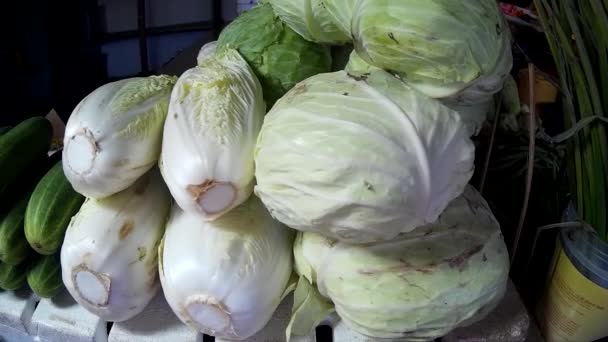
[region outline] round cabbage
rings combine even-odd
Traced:
[[[220,51],[227,48],[236,48],[253,69],[261,83],[264,91],[264,98],[269,108],[281,97],[298,82],[317,74],[330,71],[331,65],[331,55],[329,46],[317,44],[307,41],[287,26],[274,12],[270,4],[261,4],[243,13],[227,26],[221,33],[217,42],[217,50]]]
[[[398,74],[413,87],[433,98],[441,98],[455,95],[485,75],[491,74],[505,53],[505,41],[510,41],[510,34],[506,22],[494,0],[468,0],[464,1],[444,0],[414,0],[404,1],[382,0],[357,0],[353,10],[351,28],[355,49],[364,60],[371,64]]]
[[[343,44],[351,41],[350,34],[343,33],[331,19],[329,13],[325,8],[322,0],[267,0],[273,7],[276,14],[292,29],[305,39],[313,42],[333,44]]]
[[[376,338],[405,338],[409,341],[428,341],[445,335],[455,328],[471,324],[481,319],[494,309],[506,291],[509,267],[508,253],[498,224],[481,195],[471,187],[467,187],[463,195],[453,201],[435,223],[423,227],[390,241],[365,245],[353,245],[336,241],[311,232],[299,233],[294,248],[296,271],[316,285],[321,294],[333,301],[337,313],[349,327],[362,334]]]
[[[349,75],[343,71],[314,76],[300,83],[282,98],[266,116],[257,143],[255,155],[257,185],[255,191],[276,219],[297,230],[318,232],[341,240],[358,243],[391,239],[420,225],[435,221],[450,201],[462,193],[473,172],[474,147],[458,114],[440,103],[421,94],[381,69],[360,77]]]
[[[494,95],[502,90],[507,79],[512,66],[512,57],[510,50],[500,56],[501,58],[495,69],[483,76],[461,91],[454,95],[438,99],[445,105],[459,113],[470,135],[477,135],[481,129],[488,115],[495,108]],[[360,57],[355,50],[350,55],[345,69],[349,74],[361,76],[379,68],[368,63]],[[408,80],[403,78],[398,74],[395,76],[409,83]]]

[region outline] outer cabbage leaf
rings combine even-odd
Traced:
[[[351,30],[351,24],[353,16],[354,9],[356,5],[359,0],[320,0],[323,6],[326,10],[334,23],[343,34],[349,37],[352,37]]]
[[[506,291],[509,266],[508,253],[502,237],[499,225],[481,195],[469,186],[461,196],[452,201],[436,222],[389,241],[364,245],[353,245],[336,241],[311,232],[299,233],[294,246],[296,272],[314,281],[322,295],[332,300],[338,313],[348,326],[362,334],[376,338],[405,338],[409,341],[427,341],[445,335],[458,326],[465,326],[483,318],[496,306]]]
[[[329,13],[325,8],[322,0],[267,0],[273,7],[276,14],[293,30],[305,39],[312,42],[334,44],[342,44],[351,41],[350,34],[346,34],[339,30],[330,17]]]
[[[179,319],[193,329],[222,339],[237,340],[247,340],[266,325],[282,300],[284,293],[290,285],[292,270],[292,253],[293,231],[274,221],[258,198],[252,197],[248,201],[213,222],[204,222],[197,214],[189,214],[174,206],[169,219],[159,262],[159,272],[164,294],[169,304]]]
[[[356,50],[365,61],[383,69],[397,73],[413,87],[432,97],[439,98],[455,95],[483,76],[492,73],[505,51],[503,42],[509,40],[510,36],[508,27],[494,0],[470,0],[464,1],[442,0],[415,0],[403,1],[381,0],[357,0],[352,17],[351,30]]]
[[[460,113],[463,120],[466,124],[467,128],[471,135],[477,135],[481,129],[488,116],[495,108],[494,96],[502,90],[509,76],[513,64],[513,60],[510,48],[510,40],[508,36],[503,40],[502,52],[499,60],[492,71],[486,73],[480,77],[470,85],[455,95],[441,99],[442,103]]]
[[[451,200],[461,194],[473,171],[474,148],[457,113],[412,89],[383,70],[377,70],[364,77],[350,76],[344,71],[314,76],[300,83],[280,100],[266,116],[256,149],[256,193],[270,210],[273,216],[292,228],[305,231],[314,231],[343,240],[356,243],[391,239],[420,225],[434,221]]]
[[[171,95],[168,118],[165,124],[160,166],[163,177],[177,203],[184,211],[201,213],[206,219],[214,219],[243,202],[249,197],[253,189],[254,166],[253,155],[256,139],[262,124],[265,108],[260,83],[249,66],[236,50],[228,49],[204,61],[201,65],[187,71],[178,80]]]
[[[361,58],[357,52],[353,50],[350,54],[348,62],[343,70],[347,71],[351,75],[362,76],[370,73],[375,70],[382,70],[377,67],[370,64]]]
[[[215,55],[217,45],[217,41],[212,41],[203,45],[199,51],[198,55],[197,56],[197,65],[201,65],[207,59]]]
[[[226,27],[219,36],[217,46],[218,51],[228,48],[237,49],[254,71],[261,83],[264,91],[264,96],[269,108],[298,82],[314,75],[329,71],[331,67],[331,54],[328,46],[316,44],[305,40],[281,21],[274,12],[270,4],[261,4],[248,11],[244,12]]]
[[[470,135],[475,135],[479,133],[488,115],[494,108],[494,95],[501,91],[512,66],[512,56],[509,49],[508,53],[501,54],[501,59],[494,70],[480,78],[467,87],[456,94],[449,97],[438,98],[443,104],[458,112],[466,126]],[[353,51],[349,57],[349,61],[345,68],[349,74],[361,76],[379,68],[368,63],[360,57],[356,51]],[[404,81],[409,84],[409,80],[401,77],[397,73],[396,77]],[[509,40],[504,43],[508,44]]]

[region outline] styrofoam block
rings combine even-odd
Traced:
[[[0,325],[0,341],[5,342],[33,342],[34,340],[32,336],[25,332],[17,330],[13,328],[6,326]]]
[[[60,294],[51,300],[47,299],[42,299],[36,309],[32,318],[32,326],[33,334],[43,341],[97,342],[107,342],[107,324],[98,317],[89,312],[75,302],[66,290]]]
[[[271,319],[264,328],[255,335],[244,341],[249,342],[286,342],[285,331],[288,324],[293,302],[293,296],[289,294],[278,307]],[[316,339],[314,335],[303,337],[293,336],[290,341],[293,342],[316,342]],[[232,341],[220,338],[215,337],[215,342],[230,342]]]
[[[343,321],[339,321],[338,323],[333,326],[333,341],[356,342],[370,342],[377,341],[377,339],[370,338],[362,335],[350,329]]]
[[[175,315],[167,303],[163,294],[159,293],[152,301],[141,314],[125,322],[114,323],[110,331],[108,342],[134,342],[163,341],[194,342],[202,340],[202,336],[182,323]]]
[[[530,319],[524,306],[513,284],[509,282],[507,292],[497,308],[490,313],[486,318],[468,327],[458,329],[442,339],[442,342],[471,341],[498,341],[521,342],[525,341],[530,332]],[[293,298],[291,294],[283,301],[266,327],[252,338],[245,341],[249,342],[285,342],[285,332],[289,319]],[[378,340],[358,333],[350,328],[334,314],[320,324],[332,327],[334,341],[345,342],[373,342]],[[292,337],[291,341],[300,342],[316,342],[314,331],[311,336],[303,337]],[[216,342],[230,342],[227,340],[216,338]]]
[[[31,323],[32,317],[38,298],[28,289],[24,289],[13,292],[14,291],[4,291],[0,292],[0,336],[4,336],[3,332],[5,327],[8,328],[7,331],[14,332],[20,332],[26,335],[31,332]]]

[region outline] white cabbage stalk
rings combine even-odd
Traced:
[[[65,129],[63,156],[63,168],[66,176],[76,191],[88,197],[102,198],[126,189],[157,163],[160,152],[163,126],[166,117],[170,93],[177,77],[161,75],[144,78],[131,78],[106,84],[95,90],[81,101],[71,115]]]
[[[201,213],[207,219],[215,219],[227,211],[245,201],[252,193],[254,181],[254,169],[253,152],[256,139],[262,124],[265,107],[260,83],[244,59],[234,49],[229,49],[204,61],[201,65],[187,71],[178,80],[171,95],[168,117],[165,124],[160,166],[162,175],[178,205],[185,211]]]
[[[201,47],[197,56],[197,65],[201,65],[205,60],[215,55],[217,42],[216,41],[212,41],[207,43]]]
[[[392,239],[399,234],[434,221],[452,199],[460,195],[472,175],[474,164],[474,147],[457,113],[412,89],[392,75],[377,69],[362,77],[350,76],[344,71],[314,76],[300,83],[280,100],[266,116],[256,149],[256,192],[275,218],[292,228],[303,231],[313,231],[351,243],[361,243]]]
[[[316,285],[320,293],[334,303],[336,311],[349,327],[362,334],[376,338],[404,338],[408,341],[428,341],[447,334],[454,328],[467,325],[481,319],[494,309],[506,291],[509,268],[508,253],[498,224],[485,201],[478,192],[468,186],[462,196],[454,200],[436,222],[389,241],[364,245],[351,245],[326,238],[318,234],[308,232],[299,234],[294,245],[295,265],[297,272]]]
[[[331,16],[323,4],[324,0],[265,0],[273,6],[275,13],[293,30],[305,39],[313,42],[331,44],[343,44],[351,41],[350,34],[343,33],[332,20]]]
[[[107,321],[123,321],[133,317],[142,311],[159,290],[157,266],[158,246],[163,235],[171,201],[170,196],[157,170],[153,170],[139,179],[132,187],[110,197],[98,200],[88,199],[69,225],[61,251],[61,261],[63,282],[74,299],[87,310]]]
[[[260,201],[253,195],[249,200],[215,221],[204,221],[200,215],[182,211],[178,206],[174,206],[167,227],[165,238],[160,248],[159,267],[161,282],[166,299],[177,316],[186,324],[199,331],[213,336],[237,340],[243,340],[253,335],[265,326],[282,299],[292,272],[292,253],[293,231],[274,221]]]

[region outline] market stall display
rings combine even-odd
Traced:
[[[353,0],[343,4],[331,1],[267,0],[245,12],[223,30],[216,43],[203,46],[193,67],[178,77],[162,75],[121,80],[101,86],[81,101],[67,123],[61,161],[39,180],[23,215],[23,199],[0,225],[0,248],[20,239],[22,230],[33,251],[16,242],[14,251],[1,253],[0,286],[12,290],[26,283],[41,297],[53,297],[61,289],[55,280],[61,271],[63,284],[78,304],[102,321],[126,322],[143,312],[160,290],[178,319],[193,330],[221,339],[246,340],[263,330],[284,298],[293,292],[293,306],[285,332],[286,339],[306,336],[333,311],[349,328],[368,339],[397,338],[415,341],[430,340],[485,318],[503,298],[507,287],[509,263],[500,227],[481,195],[468,184],[473,174],[475,147],[470,137],[478,132],[497,92],[501,91],[512,64],[509,29],[494,0],[470,0],[462,4],[444,0],[406,2]],[[28,158],[17,150],[28,131],[18,126],[0,136],[0,144],[11,153],[0,151],[0,169],[9,164],[7,186],[48,147],[45,120],[24,123],[40,142]],[[332,71],[331,44],[355,46],[345,70]],[[22,278],[19,269],[30,269]]]

